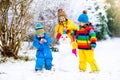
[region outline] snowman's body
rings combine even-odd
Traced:
[[[62,34],[64,35],[61,35],[59,42],[60,42],[59,49],[60,54],[59,63],[59,69],[65,71],[76,71],[74,70],[78,68],[77,64],[77,60],[76,56],[72,53],[72,47],[70,43],[71,40],[70,39],[67,34]]]

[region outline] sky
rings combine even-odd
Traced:
[[[75,68],[72,70],[65,71],[60,69],[57,67],[59,62],[60,62],[59,57],[60,57],[60,53],[58,52],[53,52],[53,60],[54,70],[52,71],[43,70],[43,72],[35,72],[34,70],[35,62],[34,57],[35,59],[35,54],[36,50],[34,49],[28,50],[30,49],[26,50],[25,49],[26,46],[22,46],[25,47],[20,51],[21,55],[25,56],[27,55],[34,59],[31,61],[27,61],[27,62],[19,60],[16,61],[12,59],[10,59],[5,63],[0,63],[0,80],[119,80],[120,70],[120,60],[119,56],[120,56],[119,52],[120,44],[120,38],[112,38],[114,39],[109,39],[105,41],[99,41],[97,42],[97,46],[95,50],[95,58],[100,68],[100,72],[98,73],[89,73],[90,69],[88,64],[88,68],[86,72],[79,72],[79,70],[76,65],[78,64],[78,57],[75,58],[70,57],[70,56],[65,59],[67,60],[72,60],[74,59],[74,63],[72,63]],[[69,63],[70,65],[71,63],[71,61],[68,61],[68,63],[63,65],[66,65],[63,67],[68,68]],[[64,46],[63,49],[65,50]],[[27,53],[24,53],[25,52]],[[25,54],[22,54],[23,53]]]

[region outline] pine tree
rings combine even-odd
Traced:
[[[99,21],[100,22],[96,24],[97,29],[96,34],[97,32],[97,37],[100,41],[102,39],[106,39],[110,36],[108,35],[111,34],[108,28],[107,21],[108,21],[106,17],[108,15],[104,14],[106,13],[104,9],[104,11],[101,11],[100,9],[98,5],[96,8],[96,11],[98,11],[97,17]]]

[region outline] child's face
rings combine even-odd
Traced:
[[[62,17],[59,17],[59,21],[61,22],[66,21],[65,17],[64,16],[60,16]]]
[[[79,23],[80,26],[84,26],[86,24],[82,22]]]
[[[39,37],[44,37],[44,34],[39,34],[38,37],[41,38]]]

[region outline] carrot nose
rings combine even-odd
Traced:
[[[65,38],[63,38],[63,41],[65,41]]]

